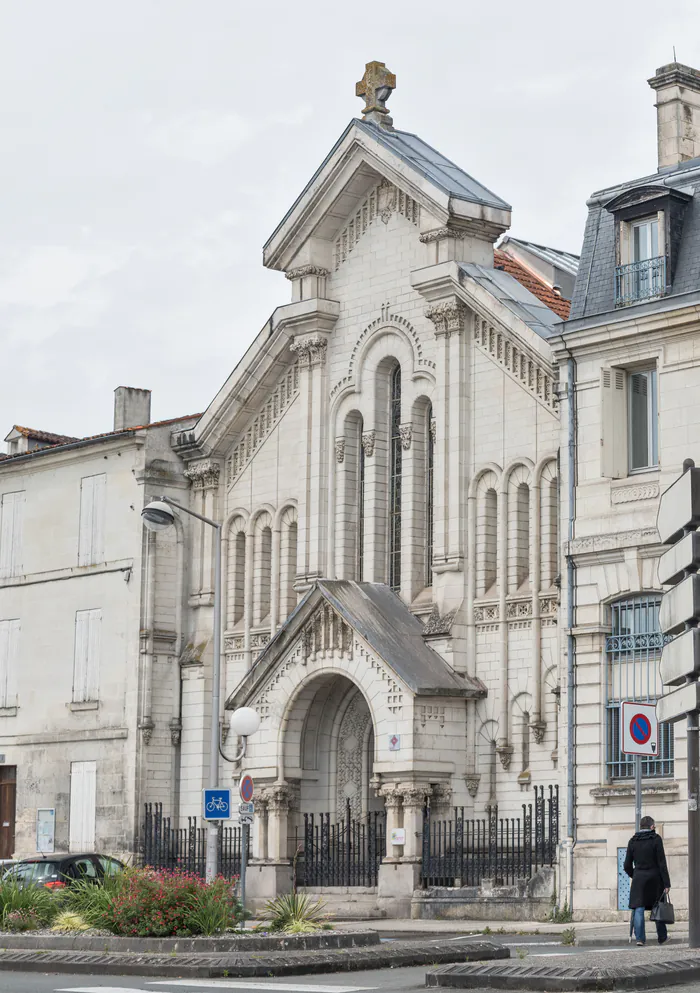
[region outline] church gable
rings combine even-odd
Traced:
[[[351,216],[335,238],[333,253],[334,271],[338,270],[373,223],[380,220],[386,225],[393,214],[396,213],[418,227],[420,223],[420,206],[417,201],[395,186],[387,178],[382,178],[371,190],[361,205]]]
[[[258,451],[280,422],[299,394],[299,360],[290,366],[262,406],[260,410],[243,431],[240,439],[226,458],[225,467],[225,475],[227,490],[232,487],[250,463]]]

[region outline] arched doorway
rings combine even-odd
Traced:
[[[298,780],[300,789],[300,810],[307,813],[329,814],[332,820],[344,815],[349,802],[353,818],[361,817],[371,811],[383,809],[383,801],[376,796],[372,788],[375,742],[371,712],[362,691],[348,678],[336,673],[320,674],[304,686],[293,702],[287,717],[284,745],[286,777]]]

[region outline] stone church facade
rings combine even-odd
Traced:
[[[351,123],[264,248],[264,263],[288,277],[292,302],[280,305],[195,428],[173,435],[173,449],[184,462],[192,510],[223,522],[225,600],[224,647],[226,709],[251,705],[262,715],[262,730],[250,740],[245,766],[257,782],[258,814],[250,885],[257,900],[289,887],[295,838],[305,813],[341,818],[348,802],[354,815],[386,809],[387,831],[403,829],[402,843],[389,846],[372,904],[387,913],[407,913],[419,875],[423,808],[448,817],[454,804],[479,817],[496,801],[504,812],[518,814],[530,788],[558,781],[559,742],[557,451],[560,427],[549,338],[560,317],[494,260],[494,245],[510,224],[511,207],[416,136],[394,129],[380,94],[392,81],[381,64],[370,64],[361,88],[367,92],[363,119]],[[202,711],[206,709],[213,595],[213,561],[210,529],[189,527],[188,638],[192,656],[183,659],[180,816],[199,813],[206,756]],[[565,303],[545,285],[555,305]]]

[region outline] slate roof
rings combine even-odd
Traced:
[[[510,205],[416,135],[408,132],[387,129],[382,126],[356,119],[353,123],[359,130],[364,131],[411,166],[452,197],[476,203],[480,203],[500,209],[511,210]]]
[[[694,195],[685,211],[678,255],[671,292],[653,303],[659,306],[668,306],[669,298],[700,289],[700,177],[697,173],[700,167],[700,159],[694,159],[669,172],[668,170],[595,193],[591,198],[584,236],[580,263],[571,306],[570,320],[615,311],[614,286],[614,271],[616,263],[615,238],[615,217],[603,206],[617,194],[642,186],[656,185],[662,188],[675,188]],[[636,306],[651,307],[652,303],[646,302],[616,311],[631,314]]]
[[[561,328],[561,317],[539,299],[517,279],[507,271],[483,266],[472,263],[460,263],[460,269],[464,274],[479,284],[544,340],[560,332]]]
[[[274,669],[284,652],[288,650],[298,637],[301,630],[324,598],[350,626],[416,695],[429,696],[482,697],[487,691],[479,679],[454,672],[440,655],[425,643],[423,625],[411,612],[401,599],[384,584],[365,583],[343,580],[318,580],[294,610],[283,626],[272,639],[227,703],[227,707],[242,705],[242,701],[248,700]]]
[[[580,260],[578,256],[571,253],[535,243],[508,235],[508,242],[521,245],[524,248],[547,263],[576,276]]]
[[[494,249],[494,268],[503,270],[515,278],[519,283],[533,294],[537,299],[560,317],[564,319],[568,318],[570,309],[570,302],[561,296],[557,295],[549,284],[534,273],[519,261],[506,253]]]

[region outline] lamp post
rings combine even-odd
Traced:
[[[192,516],[215,529],[214,615],[213,620],[213,683],[212,688],[209,780],[209,788],[217,788],[219,784],[219,754],[227,761],[236,762],[243,758],[246,751],[247,737],[258,729],[260,722],[259,714],[250,708],[241,708],[232,715],[231,728],[242,737],[241,752],[234,758],[228,758],[221,749],[219,719],[220,709],[221,655],[221,612],[222,528],[220,524],[185,507],[165,495],[158,500],[150,502],[141,512],[145,528],[158,532],[174,525],[175,517],[172,507]],[[208,883],[218,875],[218,821],[207,821],[206,863],[205,878]]]

